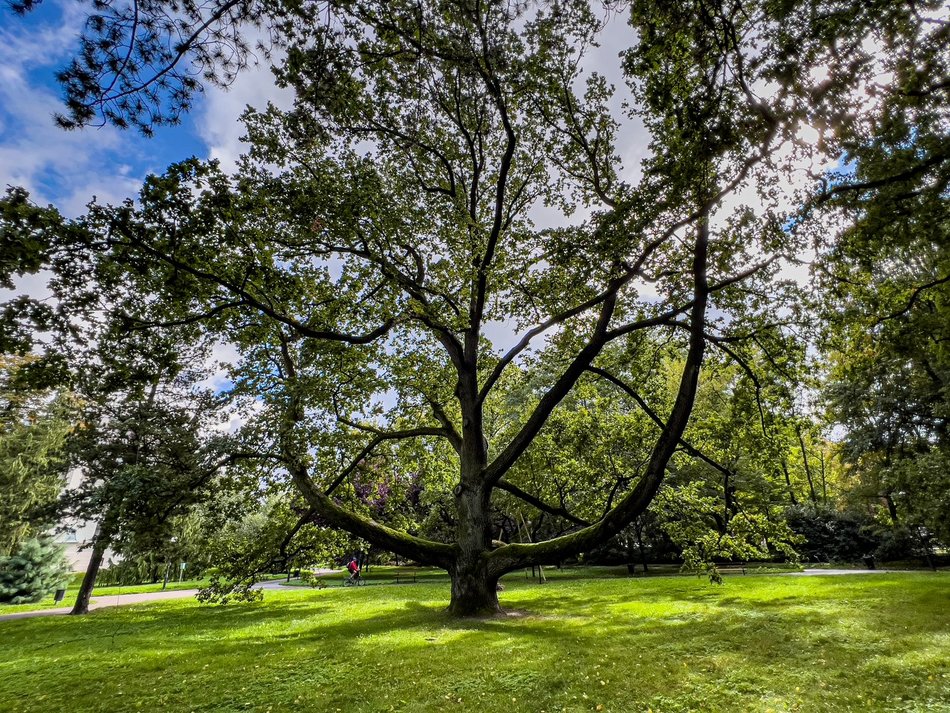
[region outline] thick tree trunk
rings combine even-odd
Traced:
[[[484,464],[484,448],[478,448],[467,458],[463,456],[460,483],[455,490],[458,518],[457,535],[458,555],[450,571],[452,582],[452,592],[449,611],[453,615],[462,617],[494,615],[501,612],[497,596],[497,575],[490,576],[484,556],[491,550],[492,529],[489,515],[490,505],[490,490],[481,480],[481,471]]]
[[[80,615],[88,613],[89,604],[94,585],[108,545],[108,539],[98,528],[94,537],[90,560],[75,603],[69,614],[74,615]]]
[[[454,491],[457,513],[456,555],[449,569],[452,581],[451,599],[448,611],[457,617],[490,616],[501,612],[497,596],[498,573],[490,574],[486,558],[491,550],[493,533],[489,514],[492,487],[486,481],[485,472],[488,456],[488,444],[484,435],[481,406],[478,400],[477,369],[477,335],[472,333],[467,336],[466,353],[469,363],[460,372],[456,390],[462,413],[462,438],[459,445],[460,467],[460,480]]]
[[[481,493],[464,493],[459,497],[461,508],[468,514],[459,520],[459,556],[450,572],[452,580],[452,590],[449,612],[461,617],[494,615],[501,612],[497,596],[497,576],[490,576],[484,558],[490,547],[490,531],[487,498]]]
[[[451,599],[448,611],[454,616],[465,617],[491,616],[501,613],[497,595],[497,578],[489,576],[485,565],[463,568],[460,563],[450,572],[452,581]]]

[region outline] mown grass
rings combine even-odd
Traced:
[[[950,575],[921,573],[804,578],[740,575],[717,587],[697,578],[555,579],[543,586],[516,576],[507,578],[502,604],[516,615],[479,621],[454,621],[444,613],[449,591],[447,583],[267,591],[263,603],[207,607],[185,599],[100,611],[83,618],[53,617],[0,623],[0,711],[46,710],[101,711],[427,711],[950,711]]]

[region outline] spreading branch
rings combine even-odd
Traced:
[[[573,515],[563,507],[559,507],[553,506],[530,494],[513,484],[504,480],[500,480],[494,487],[504,491],[542,511],[555,516],[561,517],[573,523],[583,526],[590,526],[589,522]]]
[[[685,430],[694,402],[706,344],[704,332],[709,289],[707,271],[709,232],[707,219],[699,223],[693,250],[693,307],[691,311],[691,327],[688,351],[675,401],[669,417],[653,448],[645,473],[630,492],[598,522],[577,532],[540,543],[528,544],[510,544],[492,551],[487,557],[491,571],[502,573],[527,563],[552,563],[604,541],[615,534],[646,510],[661,485],[667,465],[676,449]]]

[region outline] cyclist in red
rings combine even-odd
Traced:
[[[350,573],[349,581],[354,583],[358,580],[359,576],[359,565],[355,557],[353,557],[347,566],[347,568]]]

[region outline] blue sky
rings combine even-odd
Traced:
[[[146,174],[162,171],[168,164],[191,156],[219,158],[225,166],[231,166],[241,152],[239,115],[246,105],[263,106],[269,99],[286,105],[288,93],[276,90],[266,66],[244,73],[229,91],[211,88],[200,98],[194,111],[178,126],[157,128],[153,138],[146,138],[134,131],[103,127],[67,132],[55,126],[52,115],[61,109],[61,92],[54,73],[67,63],[75,49],[88,4],[62,0],[46,0],[32,13],[24,17],[15,15],[4,3],[0,8],[0,186],[17,185],[27,188],[37,203],[53,203],[69,216],[79,215],[94,195],[102,202],[116,202],[135,194]]]

